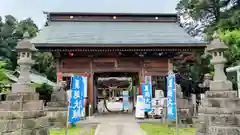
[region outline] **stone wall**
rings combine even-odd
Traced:
[[[38,94],[36,93],[12,93],[8,95],[6,101],[1,101],[0,104],[0,135],[49,135],[48,126],[48,122],[45,111],[43,109],[43,101],[39,100],[38,99]]]

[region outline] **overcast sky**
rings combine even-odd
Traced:
[[[68,12],[117,12],[124,13],[128,12],[133,13],[176,13],[175,8],[178,0],[1,0],[0,5],[0,15],[3,16],[9,14],[13,15],[18,19],[24,19],[30,17],[36,22],[39,27],[43,26],[46,17],[43,15],[43,11]]]

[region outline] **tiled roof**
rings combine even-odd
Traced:
[[[44,28],[39,32],[38,36],[32,39],[32,43],[34,43],[36,47],[40,47],[52,45],[55,46],[64,46],[68,45],[75,46],[87,46],[91,47],[91,45],[104,45],[104,46],[117,44],[120,45],[129,45],[134,44],[139,46],[149,44],[169,46],[172,45],[177,45],[192,46],[201,45],[205,44],[205,42],[197,40],[186,33],[183,28],[180,27],[178,23],[164,22],[159,23],[151,22],[91,22],[51,22],[48,26]]]
[[[39,74],[40,73],[35,73],[33,71],[30,75],[31,82],[38,84],[43,84],[45,83],[51,86],[56,86],[56,83],[53,82],[49,80],[45,77]],[[14,71],[6,70],[5,73],[6,76],[11,80],[15,82],[17,82],[18,78],[14,75],[13,76]]]

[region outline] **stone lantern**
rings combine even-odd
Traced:
[[[42,100],[39,100],[39,94],[35,92],[35,90],[33,87],[29,86],[31,82],[30,77],[30,72],[31,66],[35,63],[32,59],[32,53],[38,50],[32,45],[28,39],[29,35],[30,34],[26,33],[24,35],[24,39],[18,43],[16,49],[19,54],[18,63],[20,67],[20,75],[17,82],[12,85],[12,92],[8,94],[5,101],[0,102],[0,135],[49,135],[48,127],[49,125],[44,108],[44,104]]]
[[[216,38],[208,45],[207,50],[212,56],[211,62],[214,66],[214,80],[210,82],[210,91],[206,91],[205,96],[202,102],[202,104],[199,108],[199,119],[202,124],[199,127],[196,135],[240,135],[240,122],[239,124],[240,117],[239,104],[240,100],[237,95],[237,92],[232,90],[232,82],[228,81],[224,72],[224,64],[226,63],[226,59],[224,58],[223,54],[227,47],[223,42]]]
[[[37,51],[37,50],[33,44],[28,40],[30,34],[26,33],[23,35],[24,39],[17,44],[16,49],[17,52],[19,57],[17,62],[20,68],[20,74],[17,83],[13,84],[12,87],[12,93],[25,92],[35,92],[34,88],[30,87],[29,85],[31,84],[30,73],[31,66],[34,64],[34,60],[32,58],[33,53]]]
[[[207,50],[211,55],[212,57],[211,62],[214,66],[214,75],[213,80],[210,84],[210,90],[231,90],[232,88],[232,83],[229,81],[228,81],[226,76],[224,72],[224,65],[227,61],[225,57],[224,56],[224,51],[228,49],[228,47],[221,41],[217,38],[216,38],[207,46]]]

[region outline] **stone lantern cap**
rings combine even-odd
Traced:
[[[16,47],[16,51],[21,52],[21,51],[36,52],[37,50],[34,45],[34,44],[31,43],[29,39],[30,37],[29,33],[27,32],[25,32],[23,36],[24,39],[19,42]]]
[[[208,52],[219,51],[223,51],[227,49],[228,49],[228,48],[225,43],[218,38],[215,38],[208,46],[207,44],[207,48],[206,48]]]

